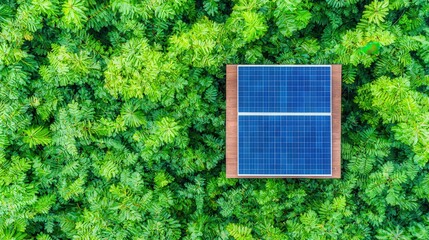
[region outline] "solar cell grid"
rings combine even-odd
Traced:
[[[240,174],[280,174],[284,175],[291,174],[331,174],[331,155],[330,151],[331,139],[330,116],[239,116],[239,170]]]
[[[330,66],[310,67],[301,67],[297,66],[293,67],[263,66],[239,66],[238,79],[238,89],[239,93],[238,98],[238,108],[239,112],[330,112]]]
[[[315,176],[332,174],[331,147],[331,66],[238,66],[238,175],[274,175],[285,176],[290,175]]]

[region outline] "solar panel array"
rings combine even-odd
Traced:
[[[284,176],[309,175],[320,176],[332,174],[331,127],[331,66],[264,66],[238,66],[238,175],[257,175],[261,176],[266,175]]]
[[[254,66],[239,66],[238,74],[239,78],[239,92],[238,96],[239,100],[239,112],[323,112],[330,113],[330,87],[331,75],[330,67],[291,67],[269,66],[262,67]]]

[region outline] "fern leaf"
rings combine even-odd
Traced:
[[[363,12],[363,18],[364,18],[368,19],[369,23],[374,23],[378,25],[382,22],[384,22],[385,18],[388,13],[389,9],[388,10],[389,3],[388,1],[384,1],[380,2],[376,0],[370,4],[364,7],[367,9]]]
[[[247,240],[252,239],[251,233],[251,229],[247,227],[237,224],[235,224],[231,223],[230,225],[229,223],[226,229],[230,234],[232,236],[237,240]]]
[[[161,141],[168,143],[171,143],[178,134],[180,129],[181,128],[173,118],[166,117],[161,119],[161,120],[156,122],[157,135],[159,136]]]
[[[49,130],[43,127],[39,126],[37,127],[32,127],[26,130],[24,130],[25,135],[23,139],[25,143],[29,144],[30,148],[34,147],[37,145],[49,145],[51,142],[51,138]]]
[[[63,20],[67,27],[73,27],[79,29],[83,27],[83,23],[86,22],[87,19],[85,11],[87,10],[86,5],[85,7],[85,2],[80,0],[69,0],[65,2],[64,2],[62,10],[64,14],[63,19]]]
[[[217,95],[217,91],[215,87],[211,86],[206,90],[205,94],[205,98],[211,103],[215,102]]]

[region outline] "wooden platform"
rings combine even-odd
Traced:
[[[332,122],[332,176],[274,176],[270,177],[264,176],[238,176],[237,171],[237,134],[238,136],[237,125],[237,65],[227,65],[226,68],[226,177],[229,178],[341,178],[341,94],[342,72],[342,65],[332,65]]]

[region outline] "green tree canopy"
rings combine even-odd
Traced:
[[[332,0],[320,1],[298,0],[143,0],[3,0],[0,4],[0,239],[313,239],[429,239],[429,67],[429,3],[425,0]],[[225,65],[230,63],[287,64],[343,64],[342,129],[342,179],[330,180],[288,179],[225,179]]]

